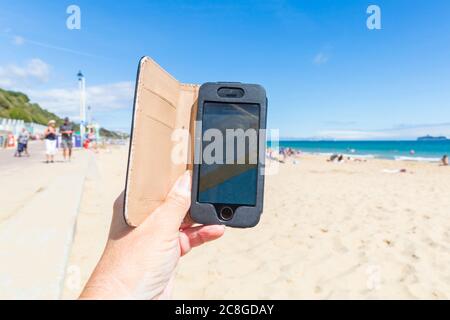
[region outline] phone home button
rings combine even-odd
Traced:
[[[225,206],[220,209],[220,214],[219,214],[221,219],[225,221],[228,221],[232,219],[234,214],[234,210],[231,207]]]

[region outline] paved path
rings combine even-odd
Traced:
[[[58,299],[61,294],[66,265],[72,242],[75,225],[85,177],[89,162],[92,158],[88,152],[82,151],[75,152],[71,163],[64,163],[60,154],[56,157],[57,162],[53,164],[44,164],[44,149],[42,143],[35,143],[30,146],[31,158],[13,158],[13,150],[0,150],[0,299]]]
[[[6,149],[0,148],[0,171],[9,170],[18,170],[31,163],[43,162],[45,159],[45,144],[41,141],[36,141],[34,142],[30,142],[28,147],[30,155],[30,157],[24,156],[20,158],[14,158],[15,149]]]

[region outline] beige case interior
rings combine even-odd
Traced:
[[[199,85],[183,84],[179,82],[150,58],[144,57],[141,62],[137,81],[132,133],[132,139],[130,147],[124,210],[124,216],[128,224],[132,226],[138,226],[156,208],[164,201],[172,185],[187,168],[186,163],[192,163],[194,129]],[[172,134],[174,130],[179,128],[188,129],[191,137],[185,164],[175,164],[171,159],[172,148],[176,142],[172,142]]]

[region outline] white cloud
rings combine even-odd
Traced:
[[[28,61],[22,65],[11,64],[4,66],[0,66],[0,85],[4,87],[10,88],[15,87],[23,87],[35,82],[40,82],[40,83],[48,81],[50,74],[50,67],[47,63],[37,58],[35,58]]]
[[[42,42],[33,40],[31,39],[25,38],[19,35],[13,35],[15,36],[10,36],[12,44],[19,46],[24,44],[36,46],[47,49],[60,51],[63,52],[87,57],[96,58],[101,58],[105,59],[105,57],[101,57],[87,52],[83,52],[60,46]]]
[[[47,64],[43,61],[39,59],[33,59],[28,63],[27,68],[28,75],[29,75],[33,77],[42,81],[47,81],[50,73],[50,68],[48,64]]]
[[[36,58],[23,63],[22,65],[12,64],[0,66],[0,87],[11,90],[23,92],[28,95],[31,101],[35,103],[39,103],[42,107],[62,117],[69,116],[74,120],[79,120],[80,94],[78,87],[76,83],[71,87],[59,88],[43,88],[37,85],[48,81],[50,74],[50,66],[42,60]],[[86,106],[92,106],[92,116],[98,120],[102,120],[105,116],[111,116],[117,111],[123,110],[118,114],[127,114],[127,110],[131,110],[133,104],[134,92],[134,83],[130,81],[125,81],[121,82],[111,83],[90,86],[88,85],[86,89]],[[113,120],[119,124],[119,120]]]
[[[7,88],[11,88],[13,84],[12,80],[7,78],[2,78],[0,74],[0,87]],[[0,71],[1,73],[1,68]]]
[[[13,44],[19,46],[24,44],[25,43],[25,39],[23,37],[19,36],[14,36],[12,40]]]
[[[320,52],[314,57],[313,62],[313,63],[317,65],[321,65],[326,63],[328,62],[330,58],[329,55],[323,52]]]
[[[134,90],[134,83],[129,81],[91,86],[86,87],[86,106],[91,106],[94,114],[97,112],[106,112],[131,108],[133,104]],[[80,93],[78,88],[74,86],[73,88],[59,88],[43,90],[28,90],[27,93],[32,101],[38,103],[43,107],[61,116],[69,116],[76,120],[79,116],[80,98]]]

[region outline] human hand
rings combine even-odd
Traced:
[[[137,228],[131,228],[125,222],[122,214],[123,210],[123,192],[114,204],[114,211],[110,234],[104,253],[80,297],[82,299],[165,299],[170,297],[171,289],[176,267],[181,256],[185,255],[193,248],[221,237],[225,230],[224,226],[194,226],[187,213],[190,206],[191,175],[187,171],[175,184],[163,204],[159,207]]]

